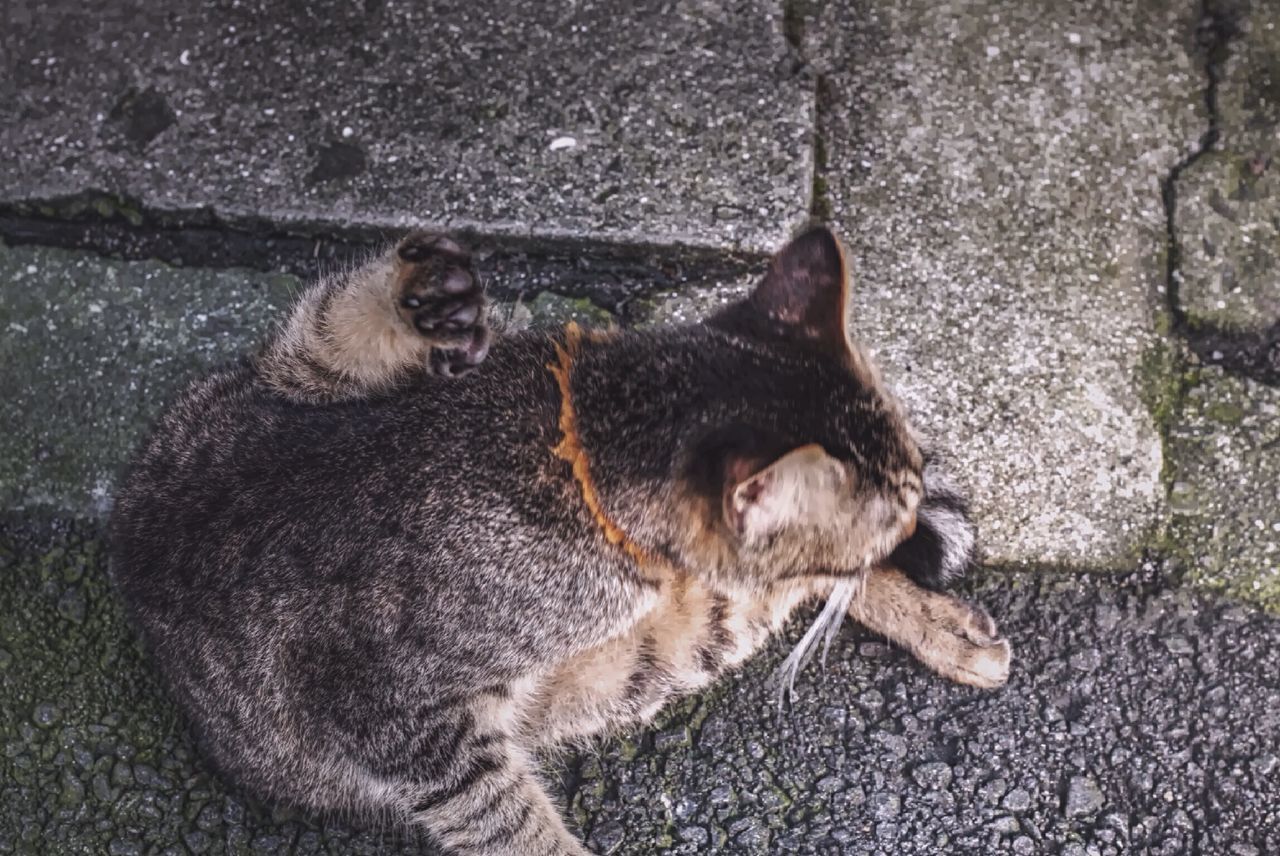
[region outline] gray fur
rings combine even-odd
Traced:
[[[464,250],[436,236],[410,236],[395,256],[312,291],[261,357],[197,380],[163,416],[136,457],[112,517],[112,571],[119,590],[209,757],[227,776],[268,797],[313,809],[377,812],[427,830],[451,852],[476,856],[582,854],[536,780],[530,753],[554,740],[587,736],[649,716],[671,696],[697,688],[749,655],[804,598],[858,582],[899,544],[923,491],[926,517],[950,544],[964,541],[948,507],[930,513],[921,457],[900,409],[837,325],[814,322],[828,306],[842,312],[846,288],[834,238],[817,229],[787,248],[758,292],[768,297],[733,308],[704,325],[590,338],[526,333],[500,338],[471,374],[489,346],[482,314],[471,326],[438,332],[457,312],[458,270],[470,271]],[[748,550],[722,517],[724,493],[785,451],[819,443],[835,473],[848,471],[853,489],[819,519],[800,520]],[[600,508],[590,508],[582,479],[561,454],[566,401],[571,400]],[[885,608],[863,610],[888,633],[907,636],[899,586]],[[375,306],[351,334],[325,307]],[[618,685],[607,694],[586,692],[578,676],[602,668]],[[549,366],[569,365],[567,399]],[[369,341],[395,346],[361,357]],[[607,536],[606,521],[634,543]],[[945,550],[945,578],[959,560]]]

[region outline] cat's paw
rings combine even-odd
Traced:
[[[1012,653],[1009,641],[1000,635],[993,618],[982,608],[953,597],[946,597],[942,609],[932,609],[934,619],[927,642],[920,653],[922,660],[937,672],[957,682],[982,688],[997,688],[1008,681]]]
[[[487,307],[483,286],[472,266],[470,253],[452,238],[424,231],[416,231],[404,238],[396,248],[396,305],[402,319],[431,344],[430,367],[433,372],[447,376],[460,375],[478,366],[488,353],[491,334],[487,322]]]

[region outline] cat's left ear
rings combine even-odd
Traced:
[[[782,327],[788,336],[805,340],[823,349],[839,354],[848,353],[851,349],[846,328],[846,314],[849,297],[849,276],[843,248],[834,233],[826,226],[815,226],[791,240],[771,261],[770,268],[749,299],[751,306],[772,324]]]

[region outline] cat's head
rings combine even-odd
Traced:
[[[683,431],[680,480],[685,497],[693,497],[695,522],[682,552],[696,564],[751,582],[814,576],[852,576],[885,558],[913,529],[922,490],[922,456],[899,404],[885,388],[867,355],[851,342],[846,328],[850,279],[841,243],[827,228],[808,229],[779,252],[750,296],[707,320],[715,379],[704,386],[695,424]]]

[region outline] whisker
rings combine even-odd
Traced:
[[[854,598],[862,589],[862,576],[839,580],[834,586],[823,609],[771,678],[777,685],[779,711],[783,708],[785,701],[795,699],[795,677],[808,663],[817,649],[818,639],[823,639],[821,660],[824,668],[829,647],[839,630]]]

